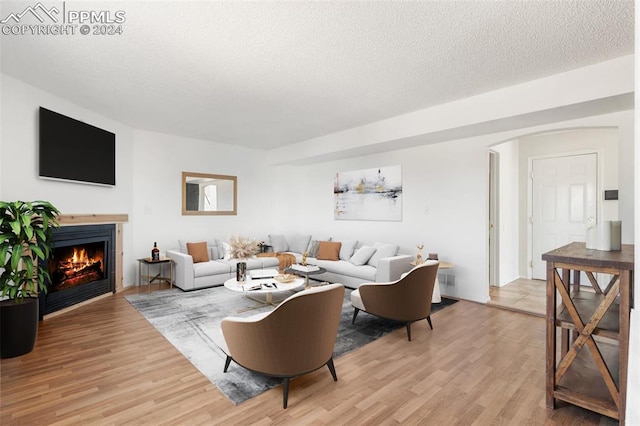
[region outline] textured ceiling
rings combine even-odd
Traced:
[[[570,0],[546,1],[440,1],[433,1],[131,2],[66,2],[66,9],[125,10],[126,16],[122,35],[24,36],[0,36],[3,72],[135,128],[266,149],[278,147],[416,110],[630,54],[634,51],[634,1]],[[0,2],[0,17],[23,10],[30,2]],[[45,7],[62,3],[43,1]]]

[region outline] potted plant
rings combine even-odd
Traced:
[[[38,267],[39,260],[46,260],[51,253],[52,231],[59,226],[57,222],[58,210],[47,201],[26,202],[22,201],[8,202],[0,201],[0,358],[14,357],[30,352],[33,348],[37,332],[38,320],[38,291],[46,292],[46,282],[49,278],[48,270]]]

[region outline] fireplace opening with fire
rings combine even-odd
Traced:
[[[104,263],[104,242],[96,242],[64,247],[54,249],[53,255],[49,261],[49,272],[51,280],[51,284],[47,291],[52,292],[64,290],[105,278]]]

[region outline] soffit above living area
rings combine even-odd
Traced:
[[[359,126],[631,54],[634,49],[634,1],[573,0],[555,1],[405,1],[159,2],[65,2],[65,10],[125,11],[122,35],[0,35],[2,72],[135,128],[269,150]],[[0,2],[0,19],[22,12],[29,2]],[[44,2],[44,7],[62,9],[62,2]],[[23,23],[39,23],[26,14]]]

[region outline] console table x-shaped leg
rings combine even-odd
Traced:
[[[570,292],[570,272],[574,269],[575,283],[579,285],[579,272],[574,265],[548,262],[547,269],[548,278],[547,353],[547,384],[546,405],[550,408],[554,408],[556,398],[593,410],[614,418],[619,418],[624,409],[624,396],[626,388],[626,357],[628,342],[619,335],[629,328],[623,313],[629,310],[629,291],[630,277],[629,272],[611,268],[593,270],[583,267],[597,295],[593,302],[598,302],[588,320],[584,322],[579,311]],[[586,345],[611,397],[614,405],[577,393],[558,385],[569,369],[581,350]],[[603,335],[619,340],[620,359],[619,386],[617,384],[613,374],[594,338],[594,334],[599,334],[602,319],[614,303],[619,296],[621,321],[619,329]],[[556,298],[556,289],[571,320],[562,323],[561,358],[556,367],[556,350],[555,329],[558,325],[555,314]],[[609,273],[613,276],[603,293],[594,277],[593,272]],[[574,340],[570,343],[569,330],[575,330]],[[562,277],[558,271],[562,268]]]

